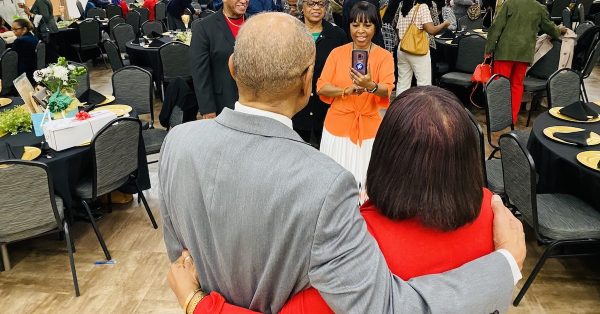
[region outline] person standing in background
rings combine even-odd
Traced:
[[[148,19],[151,21],[154,21],[155,19],[155,6],[158,1],[156,0],[144,0],[143,5],[143,7],[147,8],[149,11]]]
[[[245,14],[248,7],[248,0],[224,0],[222,9],[194,24],[192,31],[192,38],[190,47],[192,75],[194,88],[200,113],[204,119],[215,118],[225,108],[233,109],[238,97],[238,92],[236,84],[229,71],[228,60],[233,52],[236,37],[239,30],[244,23],[246,18]]]
[[[27,15],[34,20],[34,25],[36,20],[40,20],[38,24],[33,26],[36,26],[37,33],[45,42],[49,42],[50,33],[54,33],[58,32],[58,27],[54,18],[53,13],[53,6],[50,0],[36,0],[30,10],[26,5],[24,9]]]
[[[563,26],[558,27],[550,19],[546,7],[534,0],[510,0],[505,2],[488,31],[484,58],[493,58],[493,73],[502,75],[510,79],[511,87],[512,116],[513,124],[517,124],[518,113],[520,109],[524,89],[523,82],[527,69],[533,60],[537,34],[541,31],[556,39],[568,29]]]
[[[185,12],[186,9],[193,13],[198,13],[195,8],[191,4],[193,0],[171,0],[167,5],[167,22],[169,30],[185,30],[186,27],[181,17]]]
[[[316,91],[316,86],[318,78],[320,77],[327,59],[333,49],[347,43],[347,39],[346,35],[342,29],[328,22],[324,18],[329,6],[329,0],[298,0],[297,4],[301,10],[300,17],[313,37],[316,47],[316,54],[313,81],[313,92],[306,107],[294,116],[292,120],[294,130],[307,142],[318,148],[321,140],[325,118],[329,105],[322,101]]]

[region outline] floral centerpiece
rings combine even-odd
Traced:
[[[77,78],[82,75],[87,71],[84,67],[80,66],[69,65],[65,57],[59,57],[57,63],[52,64],[45,68],[34,72],[34,77],[35,81],[42,84],[52,93],[48,101],[48,108],[51,113],[62,113],[70,106],[74,99],[73,94],[78,83]]]
[[[183,32],[180,32],[176,34],[175,39],[182,42],[187,45],[190,45],[191,41],[192,34],[191,31],[187,31]]]

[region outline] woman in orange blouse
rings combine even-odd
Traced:
[[[329,56],[317,84],[317,91],[322,101],[330,105],[324,124],[323,134],[320,146],[320,150],[332,158],[354,175],[362,192],[364,191],[366,174],[374,138],[381,121],[379,109],[388,107],[390,95],[394,82],[394,65],[393,56],[387,50],[372,43],[372,38],[381,29],[377,8],[368,2],[361,1],[352,8],[350,15],[351,20],[350,33],[353,42],[334,49]],[[368,50],[367,74],[363,75],[352,68],[352,50]]]

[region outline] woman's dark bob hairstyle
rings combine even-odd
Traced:
[[[403,219],[418,218],[423,225],[445,231],[451,231],[473,221],[479,216],[483,195],[483,180],[480,157],[478,147],[479,143],[475,128],[466,110],[457,98],[446,90],[432,86],[423,86],[410,89],[402,93],[393,101],[384,117],[375,139],[367,175],[366,185],[369,197],[382,214],[391,219]]]
[[[351,23],[358,22],[369,23],[374,24],[376,31],[375,36],[380,32],[381,26],[381,21],[380,16],[378,10],[376,6],[368,2],[364,1],[360,1],[353,6],[350,12],[348,21]]]

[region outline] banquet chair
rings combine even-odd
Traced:
[[[101,8],[95,7],[97,8],[92,8],[88,10],[86,14],[86,18],[98,18],[105,19],[107,16],[107,14],[105,10]]]
[[[130,11],[127,15],[125,19],[127,24],[131,25],[133,29],[135,35],[134,38],[139,32],[139,30],[141,18],[140,13],[136,11]]]
[[[582,99],[581,94],[582,80],[578,72],[568,68],[564,68],[555,72],[549,77],[547,82],[548,108],[551,108],[555,106],[564,107]]]
[[[455,71],[444,74],[440,78],[440,83],[446,85],[455,85],[467,88],[472,85],[471,77],[477,65],[481,64],[483,61],[484,51],[486,39],[478,35],[473,34],[461,37],[458,43],[458,49],[455,67]]]
[[[116,103],[121,103],[129,105],[136,110],[137,114],[150,114],[150,118],[148,122],[148,128],[142,130],[142,134],[147,155],[155,154],[159,152],[167,132],[166,130],[154,128],[154,112],[153,85],[152,74],[146,70],[136,66],[126,66],[112,74],[112,85]]]
[[[114,72],[124,67],[125,66],[124,62],[121,57],[121,55],[116,44],[109,40],[104,40],[103,43],[104,51],[105,49],[112,71]]]
[[[54,194],[53,181],[46,165],[39,162],[15,160],[0,161],[0,198],[3,204],[0,208],[0,243],[5,271],[11,269],[10,260],[8,255],[7,244],[50,234],[64,232],[76,297],[80,294],[73,254],[75,250],[68,219],[65,219],[65,210],[62,199]]]
[[[2,90],[1,89],[0,95],[6,95],[12,93],[14,89],[13,81],[18,77],[18,71],[17,67],[18,61],[18,54],[13,50],[9,48],[3,52],[0,56],[0,74]]]
[[[585,64],[581,73],[582,85],[582,89],[584,101],[589,101],[587,94],[587,91],[585,85],[585,81],[591,74],[594,68],[600,60],[600,40],[597,40]]]
[[[457,29],[461,31],[464,27],[466,31],[467,30],[482,29],[483,27],[483,18],[481,17],[475,20],[471,20],[468,16],[464,16],[460,18],[459,18],[457,22]]]
[[[108,25],[110,38],[115,41],[115,37],[113,29],[116,25],[121,24],[126,24],[126,22],[124,18],[120,16],[114,16],[109,19]]]
[[[100,231],[92,215],[89,204],[94,201],[100,196],[111,193],[130,181],[134,183],[154,229],[157,229],[156,221],[140,188],[135,179],[138,168],[138,151],[141,133],[141,122],[137,118],[124,117],[115,119],[95,134],[91,141],[92,163],[92,171],[91,175],[80,180],[75,189],[77,195],[80,199],[103,249],[106,259],[110,260],[111,256]]]
[[[148,35],[152,33],[152,31],[157,32],[155,33],[161,34],[165,32],[165,27],[163,23],[159,21],[145,21],[141,26],[142,34],[144,35]]]
[[[137,7],[132,10],[140,14],[140,25],[149,20],[149,11],[147,8],[143,7],[137,8]]]
[[[122,12],[121,7],[115,5],[110,4],[106,6],[106,14],[109,19],[115,16],[123,17],[121,16],[123,15]]]
[[[0,54],[1,54],[6,50],[7,46],[7,44],[5,40],[4,39],[0,37]]]
[[[523,82],[524,92],[532,93],[532,99],[526,123],[526,126],[529,126],[532,112],[538,108],[542,98],[546,96],[547,80],[553,73],[557,71],[560,57],[561,44],[561,40],[552,40],[553,47],[529,69]]]
[[[536,173],[534,161],[524,145],[518,140],[518,136],[513,133],[508,133],[501,136],[499,141],[502,152],[502,160],[505,191],[512,205],[518,209],[526,223],[533,228],[538,243],[546,248],[512,304],[517,306],[541,269],[547,259],[553,257],[567,257],[581,255],[588,255],[600,253],[597,246],[594,250],[583,250],[585,245],[600,245],[600,212],[575,196],[567,194],[536,194]],[[566,249],[577,246],[577,251],[570,252]]]
[[[36,50],[37,68],[38,70],[42,69],[46,67],[46,46],[44,42],[40,40],[36,46]]]
[[[82,4],[79,0],[76,0],[76,5],[78,10],[80,14],[80,19],[84,19],[85,17],[85,12],[84,8]]]
[[[135,39],[136,37],[135,29],[129,24],[123,24],[123,23],[115,26],[113,29],[114,38],[118,47],[120,52],[126,51],[126,44],[127,42]]]
[[[488,158],[490,160],[496,158],[495,155],[499,150],[499,146],[492,140],[493,133],[502,131],[508,128],[512,131],[518,134],[520,139],[526,144],[529,138],[529,131],[525,130],[515,130],[512,121],[511,88],[510,81],[507,77],[495,73],[488,81],[484,87],[484,91],[486,103],[486,115],[487,139],[488,143],[493,149]]]
[[[155,20],[157,21],[161,21],[162,23],[166,23],[166,8],[167,6],[165,2],[160,1],[156,3],[155,8]]]
[[[555,0],[552,4],[552,5],[550,9],[550,19],[555,22],[559,22],[562,21],[562,13],[564,9],[568,6],[571,0]]]
[[[92,20],[85,20],[80,23],[79,28],[79,42],[71,45],[76,51],[80,62],[84,62],[80,52],[97,49],[106,67],[108,67],[101,48],[100,45],[101,40],[100,33],[100,25],[98,21]]]
[[[504,192],[501,161],[498,159],[486,160],[485,155],[485,147],[483,131],[475,116],[466,108],[465,109],[472,123],[473,129],[477,136],[478,144],[477,146],[480,157],[483,179],[484,186],[496,194],[503,194]]]
[[[82,75],[77,77],[76,79],[78,83],[75,87],[75,97],[79,97],[88,90],[90,89],[90,76],[88,67],[84,64],[77,63],[73,62],[69,62],[70,65],[79,66],[86,68],[86,72]]]
[[[583,33],[587,30],[595,26],[593,22],[589,21],[585,21],[585,22],[579,24],[574,30],[577,36],[577,38],[580,38]]]
[[[189,63],[190,56],[189,51],[190,47],[180,42],[172,42],[163,46],[158,49],[162,75],[161,80],[161,94],[164,98],[165,85],[175,78],[180,77],[186,80],[191,80],[191,69]]]

